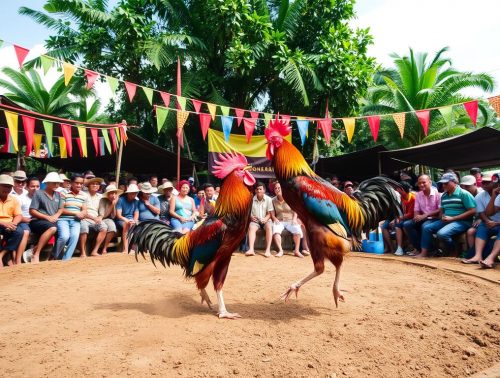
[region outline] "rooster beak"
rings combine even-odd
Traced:
[[[244,171],[248,171],[252,169],[252,165],[248,165],[243,168]]]

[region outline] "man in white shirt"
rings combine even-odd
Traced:
[[[271,214],[274,209],[271,198],[265,194],[265,185],[261,182],[257,182],[255,189],[255,195],[252,202],[252,207],[248,232],[248,240],[249,250],[244,254],[247,256],[255,256],[254,246],[257,232],[259,229],[263,229],[265,233],[266,242],[265,257],[271,257],[270,247],[272,242],[272,225]]]

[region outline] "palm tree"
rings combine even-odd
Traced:
[[[463,89],[478,88],[490,93],[494,88],[494,80],[490,75],[483,73],[460,72],[453,68],[451,60],[442,56],[449,49],[445,47],[439,51],[430,60],[427,53],[415,54],[411,47],[409,56],[392,55],[396,68],[380,70],[374,77],[374,86],[369,89],[362,111],[363,115],[399,113],[446,106],[471,100],[471,98],[462,94]],[[382,141],[390,148],[408,147],[469,132],[472,128],[472,124],[461,107],[454,107],[455,122],[448,126],[438,110],[432,110],[429,128],[429,133],[426,137],[418,119],[413,113],[407,113],[404,134],[404,138],[400,137],[399,131],[391,119],[382,119],[380,133]],[[480,103],[479,107],[482,117],[481,125],[485,125],[492,121],[492,115],[485,103]]]

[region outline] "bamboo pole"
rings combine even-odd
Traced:
[[[116,180],[116,184],[118,187],[120,177],[121,165],[123,150],[123,145],[124,143],[122,138],[120,141],[120,144],[117,156],[116,169],[116,174],[115,172]]]

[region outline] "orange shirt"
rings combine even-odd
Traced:
[[[0,198],[0,221],[5,222],[12,222],[14,217],[22,214],[20,204],[18,200],[12,195],[8,195],[4,203]]]

